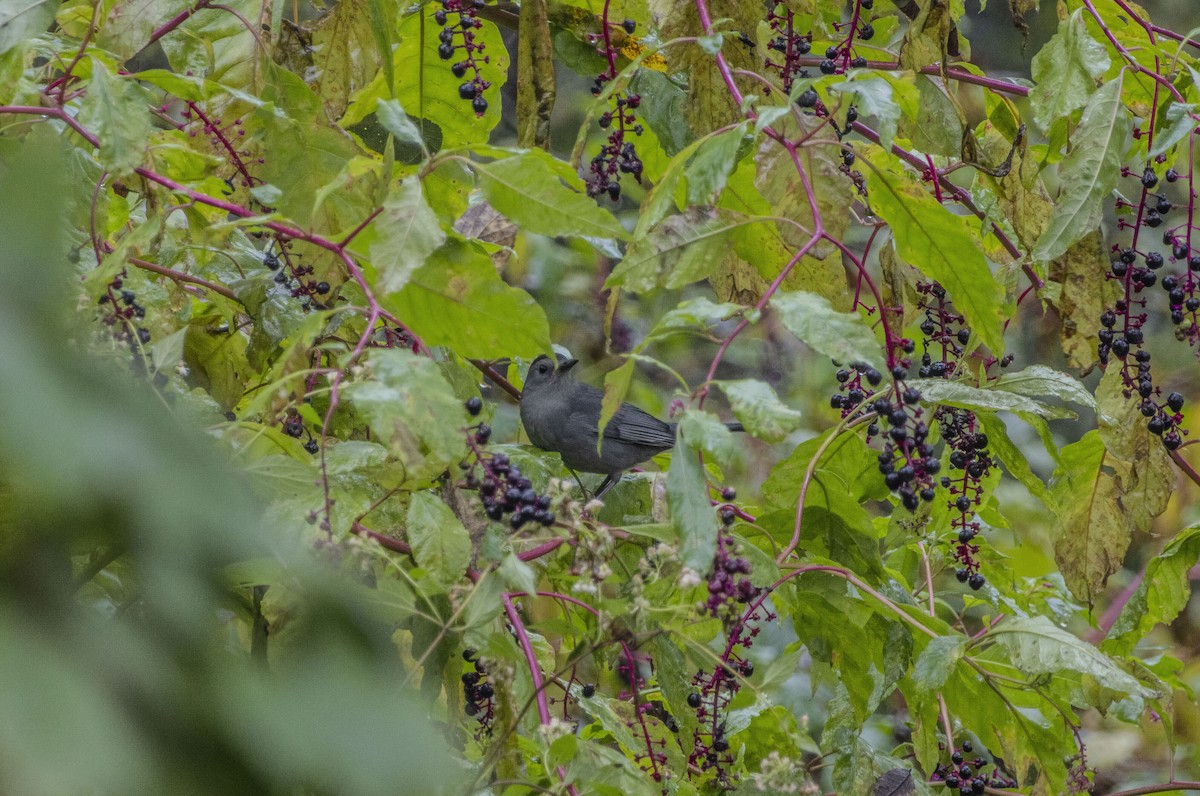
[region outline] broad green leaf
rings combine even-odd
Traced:
[[[372,225],[378,231],[370,244],[370,260],[377,274],[375,287],[382,293],[393,293],[403,288],[416,270],[421,267],[429,256],[446,242],[447,237],[436,216],[425,201],[422,181],[413,176],[405,179],[389,193],[381,212]]]
[[[842,363],[864,362],[877,368],[883,367],[881,345],[862,317],[857,313],[845,313],[836,311],[825,298],[814,293],[778,291],[770,299],[770,308],[779,314],[781,321],[786,328],[814,350]]]
[[[1076,417],[1075,413],[1064,408],[1047,404],[1036,399],[1007,392],[971,386],[966,383],[929,378],[908,380],[907,384],[920,392],[924,401],[933,404],[947,404],[976,411],[999,411],[1026,412],[1048,419],[1068,419]]]
[[[1186,606],[1192,594],[1192,581],[1189,575],[1200,558],[1200,527],[1194,526],[1185,530],[1169,542],[1160,554],[1149,561],[1137,590],[1125,605],[1102,646],[1105,651],[1115,655],[1130,655],[1137,644],[1158,624],[1171,624]]]
[[[687,180],[687,204],[692,205],[713,205],[725,187],[730,175],[737,167],[739,160],[738,155],[742,148],[746,135],[746,124],[739,124],[721,134],[704,139],[687,163],[684,174]]]
[[[715,303],[705,297],[685,301],[659,318],[656,324],[647,335],[647,339],[662,338],[672,334],[689,332],[704,333],[711,326],[731,318],[746,309],[742,305],[730,303]]]
[[[1189,135],[1196,129],[1197,123],[1194,116],[1198,107],[1195,103],[1187,104],[1172,102],[1167,105],[1164,117],[1171,125],[1164,130],[1155,130],[1154,145],[1147,155],[1148,158],[1153,158],[1166,152]]]
[[[420,131],[408,116],[397,100],[379,98],[376,110],[376,116],[380,124],[399,141],[421,149],[425,148],[425,142]]]
[[[1034,364],[1020,371],[1006,373],[988,385],[989,389],[1030,397],[1051,397],[1092,410],[1096,410],[1096,401],[1084,385],[1068,374],[1043,365]]]
[[[407,480],[434,477],[448,466],[453,466],[465,453],[465,440],[458,428],[466,422],[466,412],[434,361],[401,349],[379,349],[370,351],[367,361],[371,378],[355,382],[343,388],[351,402],[368,421],[376,441],[387,446],[393,457],[404,467]]]
[[[1163,455],[1160,442],[1150,434],[1139,421],[1135,426],[1131,418],[1119,423],[1116,430],[1089,432],[1079,441],[1061,449],[1051,488],[1052,506],[1057,513],[1058,531],[1055,543],[1055,557],[1067,585],[1078,598],[1091,603],[1110,575],[1121,567],[1132,534],[1147,530],[1154,517],[1162,511],[1170,494],[1170,471],[1165,462],[1157,465],[1154,457]],[[1127,427],[1127,433],[1143,437],[1137,445],[1121,446],[1142,451],[1133,462],[1124,460],[1105,445],[1103,434],[1114,435]]]
[[[1061,319],[1059,334],[1062,348],[1070,366],[1085,372],[1098,362],[1096,334],[1100,315],[1124,293],[1120,280],[1097,279],[1095,274],[1105,272],[1109,267],[1109,254],[1099,229],[1090,232],[1074,244],[1060,257],[1051,262],[1049,272],[1051,280],[1062,284],[1062,291],[1056,303]]]
[[[151,130],[147,93],[132,80],[113,75],[99,59],[92,57],[92,78],[80,112],[80,120],[96,134],[100,141],[100,159],[105,168],[117,176],[124,176],[142,164]]]
[[[667,500],[672,522],[680,536],[680,558],[684,565],[703,575],[711,570],[716,548],[717,525],[715,511],[709,501],[705,474],[698,458],[698,448],[687,439],[684,433],[680,433],[671,456],[667,479]]]
[[[901,108],[895,98],[892,83],[886,78],[873,76],[867,79],[850,80],[828,86],[829,90],[849,95],[860,115],[874,116],[876,120],[876,128],[880,137],[880,143],[886,148],[891,146],[901,114]],[[913,88],[910,83],[909,90]]]
[[[505,356],[533,357],[551,349],[546,315],[529,294],[506,284],[497,273],[491,261],[478,245],[452,237],[414,272],[403,290],[386,298],[385,302],[426,344],[450,347],[461,357],[490,359]]]
[[[679,422],[680,434],[685,435],[690,445],[710,455],[722,467],[728,466],[735,454],[738,444],[733,435],[723,422],[711,413],[694,409],[685,412]]]
[[[918,688],[926,692],[937,692],[943,687],[966,651],[967,638],[959,636],[940,636],[931,640],[918,657],[913,670],[913,681]]]
[[[1036,85],[1028,93],[1035,123],[1045,132],[1054,121],[1086,105],[1111,62],[1107,49],[1089,35],[1083,17],[1084,11],[1080,9],[1060,22],[1058,31],[1032,59],[1032,76]]]
[[[603,433],[610,420],[624,401],[630,386],[637,360],[629,359],[619,367],[606,374],[604,381],[604,391],[598,428],[600,432],[597,441],[598,447],[603,438]]]
[[[465,528],[446,503],[428,491],[419,491],[412,494],[407,516],[406,533],[418,565],[429,571],[436,581],[447,587],[463,578],[471,556],[471,541]]]
[[[1049,505],[1050,495],[1046,486],[1038,476],[1033,473],[1025,456],[1009,437],[1005,424],[998,416],[990,412],[976,412],[976,418],[988,439],[988,451],[998,459],[1005,469],[1033,495],[1045,504]]]
[[[1039,239],[1031,255],[1034,260],[1045,261],[1060,257],[1073,244],[1099,225],[1105,205],[1117,183],[1123,154],[1132,124],[1129,111],[1122,105],[1121,94],[1124,71],[1094,93],[1084,110],[1080,124],[1071,137],[1071,152],[1059,163],[1062,187],[1049,225]]]
[[[459,88],[466,78],[456,78],[448,67],[456,61],[443,61],[439,55],[441,26],[437,24],[433,12],[422,8],[416,13],[402,14],[398,27],[398,40],[392,52],[392,73],[382,69],[373,80],[353,95],[340,123],[344,127],[354,126],[376,110],[379,100],[395,99],[422,133],[423,140],[440,142],[440,148],[450,148],[485,142],[501,118],[502,90],[507,78],[509,55],[499,30],[494,23],[480,19],[481,27],[473,31],[474,40],[485,47],[486,60],[479,56],[480,78],[492,85],[482,94],[489,104],[481,117],[473,112],[472,105],[461,98]],[[393,73],[398,79],[395,86],[389,84]],[[461,59],[461,48],[456,60]]]
[[[1035,677],[1046,675],[1054,676],[1069,671],[1092,677],[1103,687],[1129,695],[1152,697],[1157,695],[1120,668],[1110,658],[1095,647],[1054,624],[1045,616],[1009,617],[988,632],[987,638],[1006,647],[1013,663],[1022,673]]]
[[[710,277],[729,254],[728,235],[732,228],[748,221],[737,221],[729,214],[705,207],[690,207],[681,214],[670,216],[652,228],[645,237],[635,239],[630,245],[625,256],[606,281],[606,288],[621,286],[635,292],[648,292],[662,286],[677,288]]]
[[[784,404],[769,385],[762,381],[748,379],[731,381],[721,381],[715,382],[725,394],[736,417],[745,427],[748,432],[768,442],[779,442],[799,427],[802,415],[799,411]]]
[[[871,205],[891,226],[899,254],[926,277],[936,281],[944,287],[972,330],[997,357],[1003,352],[1002,326],[1005,296],[1001,282],[992,275],[982,251],[978,233],[972,220],[951,213],[906,172],[889,169],[873,169],[867,173]]]
[[[629,236],[615,217],[589,197],[562,184],[546,155],[539,150],[487,163],[473,165],[479,176],[483,194],[493,208],[528,232],[553,236],[572,236],[624,239]]]
[[[27,43],[29,39],[44,34],[54,20],[59,3],[52,0],[0,0],[0,54],[5,53],[17,46]]]

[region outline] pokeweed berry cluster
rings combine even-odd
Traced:
[[[973,744],[969,741],[964,741],[959,750],[952,751],[949,761],[938,764],[931,776],[932,781],[943,783],[948,790],[952,791],[956,790],[960,796],[978,796],[985,793],[988,788],[1016,788],[1019,784],[1002,769],[1000,764],[994,761],[990,762],[980,755],[969,761],[964,755],[973,753]],[[989,773],[984,770],[990,767],[993,770]],[[944,749],[944,744],[939,744],[940,748]]]
[[[304,445],[304,449],[309,453],[315,455],[319,450],[319,445],[316,439],[305,425],[303,419],[295,408],[289,407],[281,421],[281,427],[284,434],[297,439],[306,434],[308,438]]]
[[[754,586],[749,578],[751,567],[748,560],[738,555],[738,546],[724,529],[717,537],[717,549],[713,562],[713,567],[707,579],[708,597],[703,610],[711,616],[726,621],[733,621],[741,611],[737,606],[747,604],[760,595],[761,589]],[[718,510],[723,526],[727,530],[736,520],[736,510],[727,503]],[[727,489],[724,494],[735,494],[732,489]]]
[[[795,28],[794,12],[784,3],[776,3],[768,10],[767,22],[773,34],[768,46],[769,51],[780,54],[776,57],[768,53],[764,60],[765,69],[778,71],[784,91],[790,94],[793,83],[798,77],[806,77],[807,73],[803,71],[800,59],[811,51],[811,32],[801,35]],[[818,101],[815,90],[809,89],[804,94],[812,94],[807,107],[812,107]]]
[[[835,375],[841,391],[830,398],[831,407],[840,409],[843,419],[872,412],[876,415],[867,428],[867,440],[881,435],[883,442],[878,458],[879,469],[889,489],[897,493],[903,505],[910,510],[916,510],[921,500],[932,501],[934,497],[933,477],[941,465],[928,441],[929,427],[922,419],[923,410],[917,405],[921,399],[920,391],[903,384],[912,361],[906,356],[915,350],[915,343],[907,338],[900,341],[902,355],[896,359],[891,371],[894,387],[891,398],[883,395],[866,404],[869,391],[881,385],[884,377],[880,371],[865,363],[853,363],[847,368],[840,368]],[[886,433],[882,433],[881,422],[888,426]]]
[[[693,745],[689,757],[689,768],[712,774],[722,787],[731,787],[734,781],[728,767],[735,761],[726,731],[729,704],[740,690],[745,679],[752,676],[755,669],[753,661],[745,657],[745,651],[752,647],[762,622],[771,622],[777,617],[763,606],[770,590],[753,586],[748,577],[751,570],[748,561],[740,557],[728,529],[736,519],[736,511],[727,503],[719,509],[723,528],[718,532],[718,545],[708,583],[709,598],[704,605],[704,612],[723,620],[726,626],[726,644],[718,662],[711,671],[699,670],[692,678],[693,690],[687,695],[687,706],[696,713],[698,725],[693,735]],[[721,495],[731,501],[736,494],[728,487]],[[746,605],[738,612],[737,605]]]
[[[959,565],[955,573],[957,579],[978,591],[986,582],[979,570],[977,538],[981,531],[980,523],[975,518],[976,507],[982,503],[983,483],[995,462],[987,450],[988,442],[987,435],[978,429],[976,415],[969,410],[943,406],[935,411],[934,418],[938,421],[943,438],[950,450],[949,463],[954,475],[942,476],[941,483],[950,493],[948,505],[955,514],[951,524],[954,537],[952,543],[954,559]]]
[[[484,663],[478,656],[475,650],[467,648],[463,653],[463,659],[473,667],[473,671],[464,672],[461,676],[464,692],[464,711],[468,717],[474,718],[478,725],[474,735],[476,742],[491,736],[495,714],[495,688],[488,680],[488,671]]]
[[[434,13],[434,19],[440,27],[438,53],[441,60],[448,61],[456,58],[461,50],[462,57],[451,65],[451,72],[457,78],[470,77],[460,85],[458,90],[460,98],[469,102],[477,117],[482,117],[488,109],[488,101],[483,94],[492,84],[481,77],[480,65],[489,62],[490,56],[482,55],[487,45],[475,40],[475,32],[482,27],[482,21],[477,18],[477,12],[487,4],[483,0],[439,0],[440,7]]]
[[[1126,398],[1137,396],[1149,430],[1160,437],[1167,450],[1179,449],[1187,432],[1182,428],[1184,397],[1176,391],[1163,396],[1161,388],[1154,384],[1150,352],[1145,349],[1144,327],[1149,319],[1145,290],[1158,282],[1158,271],[1167,264],[1168,256],[1143,244],[1142,231],[1162,226],[1176,207],[1166,192],[1160,189],[1160,180],[1153,164],[1148,162],[1140,173],[1126,167],[1122,169],[1122,176],[1139,181],[1141,189],[1138,203],[1118,197],[1119,229],[1132,229],[1132,240],[1127,248],[1115,243],[1108,278],[1120,282],[1124,295],[1101,313],[1096,355],[1106,367],[1113,356],[1120,362],[1123,393]],[[1200,255],[1194,254],[1191,243],[1190,201],[1182,224],[1168,227],[1162,234],[1163,245],[1170,248],[1169,261],[1185,267],[1181,274],[1166,273],[1159,284],[1167,292],[1171,323],[1178,327],[1176,336],[1194,346],[1200,343],[1200,326],[1197,322],[1200,297]],[[1177,182],[1181,175],[1174,169],[1167,169],[1163,179],[1169,184]],[[1153,162],[1161,164],[1166,158],[1161,155]],[[1135,220],[1129,221],[1124,215],[1133,215]],[[1144,134],[1135,130],[1136,138]]]
[[[468,488],[478,489],[486,516],[493,521],[503,521],[507,515],[509,525],[515,530],[532,521],[545,526],[554,525],[557,516],[551,511],[551,497],[537,493],[532,487],[532,483],[505,454],[488,452],[483,449],[490,439],[492,431],[490,426],[482,422],[466,428],[468,446],[472,455],[472,461],[465,461],[460,465],[466,472],[465,483]],[[477,397],[473,397],[464,403],[470,416],[477,416],[482,408],[482,401]]]
[[[850,20],[844,23],[838,22],[834,23],[835,29],[843,33],[844,37],[840,43],[828,47],[819,66],[820,71],[827,75],[842,73],[853,67],[865,67],[867,63],[866,57],[854,54],[854,40],[867,41],[873,38],[875,34],[873,26],[869,20],[865,19],[863,12],[873,10],[875,0],[856,0]]]
[[[325,309],[324,298],[332,290],[328,281],[311,279],[315,269],[299,262],[302,255],[293,251],[293,241],[278,237],[278,255],[270,247],[263,255],[262,264],[269,270],[275,273],[274,282],[289,291],[291,297],[300,300],[302,310],[307,313],[313,309]]]
[[[136,293],[126,288],[124,282],[128,274],[123,268],[106,286],[98,301],[99,306],[104,310],[103,323],[113,329],[113,334],[116,339],[128,343],[135,354],[139,353],[140,346],[148,345],[152,337],[151,331],[137,324],[145,317],[146,312],[144,307],[138,303]]]
[[[628,133],[639,136],[645,131],[637,119],[635,111],[640,107],[641,97],[635,93],[615,91],[610,98],[612,107],[601,115],[598,121],[600,127],[609,131],[606,141],[591,161],[586,181],[588,196],[595,197],[605,194],[614,202],[619,200],[621,195],[621,175],[629,174],[640,184],[644,166],[638,155],[633,141],[625,140]],[[607,63],[606,71],[595,77],[591,89],[593,95],[600,95],[605,84],[617,77],[616,59],[618,50],[613,40],[613,31],[608,20],[608,5],[606,2],[602,21],[602,34],[590,34],[589,39]],[[636,22],[626,18],[620,26],[625,35],[632,35],[636,29]]]

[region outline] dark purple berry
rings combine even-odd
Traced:
[[[438,55],[443,60],[449,60],[454,56],[455,48],[453,45],[447,42],[443,42],[438,49]]]
[[[596,687],[594,683],[589,683],[584,685],[582,689],[582,696],[586,698],[591,698],[595,695],[596,691]]]
[[[1144,187],[1151,190],[1158,182],[1158,178],[1153,169],[1148,167],[1145,170],[1142,176],[1141,181]]]
[[[478,93],[478,87],[473,81],[471,82],[465,82],[459,86],[458,92],[461,98],[465,100],[469,100],[475,98]]]
[[[485,97],[480,95],[475,97],[472,101],[472,107],[477,116],[483,116],[486,112],[488,108],[488,103]]]
[[[688,706],[694,709],[699,708],[701,704],[701,695],[697,692],[690,692],[687,698]]]
[[[636,22],[633,20],[628,18],[623,21],[622,26],[627,34],[633,34],[636,29]]]
[[[1176,182],[1179,178],[1179,172],[1174,168],[1169,168],[1164,175],[1167,182],[1172,183]]]

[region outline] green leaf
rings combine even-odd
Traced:
[[[716,381],[716,383],[728,398],[734,414],[750,434],[769,442],[779,442],[799,427],[802,417],[801,412],[785,405],[767,383],[757,380]]]
[[[445,243],[447,235],[440,225],[437,217],[425,201],[422,182],[414,176],[401,181],[398,187],[390,191],[380,214],[373,223],[377,233],[369,248],[371,262],[377,273],[375,285],[381,293],[393,293],[403,288],[414,273],[432,253]]]
[[[686,301],[661,316],[647,335],[647,340],[664,338],[672,334],[689,332],[706,333],[711,326],[731,318],[746,309],[740,305],[731,303],[715,303],[705,297]]]
[[[462,579],[470,562],[471,544],[468,533],[452,510],[440,499],[428,491],[419,491],[412,494],[407,516],[406,532],[418,565],[430,572],[436,580],[444,586],[448,586]]]
[[[27,43],[29,39],[44,34],[54,20],[56,11],[60,4],[52,0],[0,0],[0,55],[14,48]]]
[[[1031,255],[1034,260],[1045,261],[1059,257],[1086,234],[1096,229],[1103,215],[1104,207],[1117,183],[1124,149],[1132,124],[1130,114],[1121,101],[1124,70],[1093,94],[1086,107],[1079,126],[1071,135],[1071,151],[1058,166],[1062,188],[1049,224],[1037,242]]]
[[[505,356],[533,357],[551,349],[548,323],[542,310],[527,292],[507,285],[498,275],[490,259],[479,246],[454,236],[428,258],[423,266],[413,273],[403,290],[386,298],[385,302],[426,344],[450,347],[461,357],[490,359]]]
[[[600,419],[598,427],[599,435],[597,442],[598,446],[603,439],[603,433],[609,422],[624,401],[629,389],[637,360],[630,359],[605,375],[604,384],[604,394],[602,399]]]
[[[1039,477],[1033,473],[1025,456],[1009,437],[1005,423],[996,415],[989,412],[977,412],[976,418],[988,439],[988,449],[1014,478],[1028,489],[1030,493],[1044,504],[1049,505],[1050,495],[1048,489]]]
[[[1121,567],[1133,531],[1144,530],[1126,493],[1137,482],[1132,467],[1107,451],[1098,431],[1092,430],[1079,441],[1060,449],[1060,464],[1055,471],[1051,491],[1058,522],[1055,556],[1067,585],[1077,597],[1091,603],[1110,575]]]
[[[836,311],[825,298],[814,293],[778,291],[770,299],[770,308],[779,313],[781,321],[787,329],[816,351],[840,362],[864,362],[878,369],[883,367],[881,347],[874,334],[859,313],[844,313]]]
[[[989,389],[1030,397],[1051,397],[1095,411],[1096,407],[1095,399],[1085,386],[1075,378],[1064,372],[1042,365],[1034,364],[1020,371],[1007,373],[989,384]]]
[[[965,653],[967,640],[961,636],[939,636],[930,641],[918,657],[913,670],[914,684],[923,691],[929,693],[941,690]]]
[[[461,402],[447,383],[435,361],[401,349],[372,349],[366,361],[373,379],[354,382],[344,389],[350,401],[367,420],[377,441],[385,445],[404,468],[408,479],[430,478],[456,463],[464,454],[465,442],[459,428],[466,421],[466,413]]]
[[[643,237],[635,239],[630,245],[624,258],[605,282],[606,288],[621,286],[635,292],[648,292],[662,286],[676,288],[710,277],[729,254],[728,233],[739,224],[726,213],[707,207],[690,207],[682,213],[671,216],[656,225]]]
[[[425,149],[425,142],[418,127],[413,123],[397,100],[379,98],[376,110],[376,117],[381,125],[395,137],[396,141],[421,149]]]
[[[723,467],[729,464],[737,450],[737,444],[731,431],[714,415],[705,411],[692,409],[684,413],[679,422],[680,433],[686,436],[689,444],[711,455],[716,462]]]
[[[116,176],[125,176],[142,164],[151,130],[147,93],[132,80],[112,75],[102,61],[92,57],[92,78],[80,112],[80,120],[96,134],[100,141],[100,159],[106,169]]]
[[[715,511],[709,501],[705,474],[698,458],[698,449],[686,438],[684,433],[679,433],[671,458],[667,481],[667,500],[672,522],[680,536],[680,558],[684,565],[701,574],[707,573],[711,568],[716,549],[717,528]]]
[[[1136,644],[1158,624],[1171,624],[1186,606],[1192,594],[1192,584],[1190,573],[1200,558],[1200,527],[1193,526],[1180,533],[1166,545],[1162,552],[1147,563],[1142,580],[1136,591],[1123,608],[1102,646],[1105,651],[1115,655],[1130,655]]]
[[[1076,417],[1075,413],[1063,408],[1046,404],[1029,397],[1014,394],[1010,392],[970,386],[963,382],[948,381],[943,379],[928,378],[924,379],[911,379],[906,383],[920,392],[924,401],[933,404],[947,404],[977,411],[991,411],[1006,410],[1014,412],[1028,412],[1047,419],[1067,419]]]
[[[1084,11],[1080,9],[1060,22],[1058,31],[1032,59],[1032,74],[1035,84],[1029,95],[1035,123],[1045,132],[1055,120],[1068,116],[1073,111],[1086,105],[1111,62],[1107,49],[1089,35],[1083,17]]]
[[[867,172],[872,207],[891,225],[899,254],[925,276],[940,283],[948,292],[955,306],[987,347],[998,356],[1003,352],[1002,326],[1005,296],[1002,285],[991,273],[972,220],[951,213],[906,172],[878,169]]]
[[[887,78],[873,76],[866,79],[855,79],[829,85],[829,90],[849,95],[848,100],[854,103],[860,115],[874,116],[877,120],[874,126],[879,134],[881,145],[886,148],[890,147],[895,136],[902,109],[895,99],[893,85]],[[909,88],[915,92],[910,84]]]
[[[570,188],[560,182],[561,168],[552,167],[551,158],[539,150],[484,164],[472,165],[479,175],[484,197],[494,209],[529,232],[551,236],[577,236],[599,238],[627,239],[629,235],[613,215],[584,194]]]
[[[989,639],[1002,645],[1007,649],[1014,665],[1023,673],[1031,676],[1056,675],[1069,671],[1093,677],[1101,686],[1126,694],[1152,698],[1156,694],[1120,668],[1106,655],[1096,648],[1055,625],[1046,616],[1008,617],[986,634]]]
[[[730,175],[737,167],[746,132],[746,126],[744,122],[716,136],[703,140],[687,163],[684,174],[687,180],[687,204],[692,205],[713,205],[726,185]]]

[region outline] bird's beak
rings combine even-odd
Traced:
[[[561,374],[567,372],[578,364],[578,360],[574,358],[563,360],[559,365],[558,370]]]

